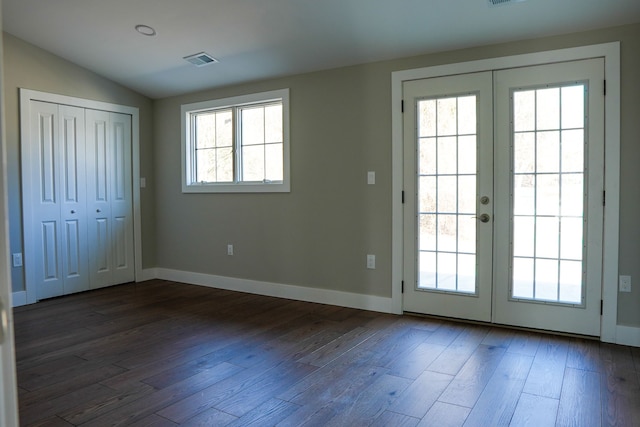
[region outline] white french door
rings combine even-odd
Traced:
[[[405,186],[405,279],[404,310],[446,316],[484,321],[491,321],[492,242],[493,238],[491,216],[493,186],[492,73],[484,72],[451,77],[442,77],[408,82],[404,84]],[[489,216],[488,222],[481,222],[478,217],[484,214]]]
[[[604,135],[603,59],[593,59],[563,63],[404,82],[404,176],[406,199],[404,221],[405,258],[404,267],[405,285],[404,310],[409,311],[596,336],[600,334],[600,308],[602,255]]]

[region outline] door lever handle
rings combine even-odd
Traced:
[[[486,223],[490,221],[490,217],[488,214],[484,213],[478,216],[474,216],[471,218],[475,218],[484,223]]]

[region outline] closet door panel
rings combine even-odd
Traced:
[[[64,280],[63,293],[67,294],[89,289],[89,265],[86,198],[85,135],[85,117],[84,109],[80,108],[60,105],[59,109],[60,125],[60,152],[61,206],[63,265],[63,274]]]
[[[112,284],[113,277],[112,264],[112,257],[110,245],[111,215],[111,186],[109,175],[111,169],[109,135],[109,112],[94,110],[86,110],[86,147],[87,201],[89,240],[88,250],[91,255],[89,264],[90,268],[90,287],[94,289]]]
[[[24,219],[25,229],[29,229],[25,234],[25,269],[27,280],[35,284],[37,298],[42,299],[62,295],[64,282],[62,271],[62,247],[60,227],[60,174],[58,164],[60,153],[58,138],[58,105],[34,101],[31,105],[28,144],[23,149],[23,155],[28,159],[28,167],[24,168],[25,179],[23,184],[27,193],[25,199],[30,215]]]
[[[111,209],[113,264],[114,284],[129,282],[135,280],[132,194],[131,131],[131,116],[117,113],[110,113],[111,158],[113,163],[110,170],[112,190]]]

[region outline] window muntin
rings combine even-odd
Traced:
[[[288,89],[184,105],[182,107],[183,135],[183,192],[288,192],[290,188],[289,180],[288,105]]]

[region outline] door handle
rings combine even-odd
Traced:
[[[4,306],[2,299],[0,299],[0,344],[2,344],[5,340],[8,335],[8,317],[7,312]]]
[[[486,223],[490,221],[490,217],[488,214],[484,213],[479,216],[475,216],[471,218],[476,218],[480,221],[484,223]]]

